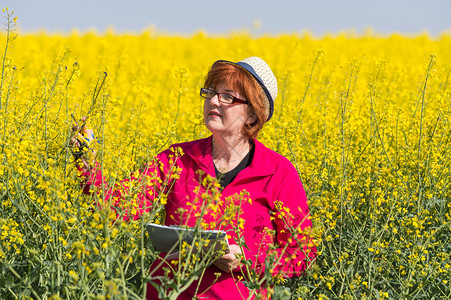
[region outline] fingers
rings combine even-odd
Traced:
[[[80,125],[72,114],[72,117],[75,123],[72,126],[72,130],[73,136],[71,140],[71,142],[75,144],[76,140],[86,140],[88,143],[94,140],[94,136],[93,131],[90,127],[87,121],[88,118],[84,115],[81,119],[81,125]],[[84,143],[78,143],[78,146],[80,146]]]
[[[77,121],[73,114],[71,114],[72,117],[75,123],[72,126],[72,131],[75,132],[82,132],[86,130],[89,130],[88,126],[86,126],[87,124],[87,119],[89,119],[85,116],[82,116],[81,121],[81,126]]]
[[[69,143],[72,148],[79,148],[81,145],[79,141],[74,137],[71,138]]]
[[[230,260],[218,259],[213,264],[223,271],[227,273],[230,273],[232,271],[232,267],[231,262]]]
[[[213,264],[215,265],[223,271],[228,273],[234,270],[239,266],[240,260],[232,253],[228,253],[215,261]]]
[[[230,252],[224,255],[215,261],[213,264],[223,271],[229,273],[234,270],[239,266],[240,262],[240,261],[235,254],[241,254],[242,252],[241,248],[237,245],[236,244],[232,244],[229,246]]]
[[[218,268],[227,273],[229,273],[234,270],[239,266],[239,260],[237,259],[225,259],[221,258],[217,260],[213,263],[213,264],[217,266]]]
[[[81,122],[77,122],[76,118],[72,115],[75,124],[72,125],[72,136],[69,141],[69,143],[72,148],[72,153],[76,160],[82,160],[85,169],[90,167],[88,161],[93,162],[95,158],[95,152],[92,148],[92,142],[95,138],[94,137],[93,131],[89,126],[87,120],[88,119],[85,115],[81,118]]]

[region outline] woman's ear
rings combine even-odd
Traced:
[[[250,114],[247,120],[246,119],[246,124],[249,125],[254,123],[257,119],[257,117],[255,113],[250,113]]]

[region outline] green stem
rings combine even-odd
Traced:
[[[419,127],[418,150],[418,195],[417,208],[419,212],[422,202],[422,188],[421,167],[421,153],[422,149],[421,144],[422,140],[423,124],[424,114],[425,96],[426,92],[427,84],[429,77],[430,70],[431,70],[433,66],[435,61],[435,56],[431,55],[428,68],[426,73],[426,77],[424,83],[421,93],[421,102],[420,123]]]
[[[0,110],[2,107],[2,95],[5,72],[6,60],[7,55],[7,51],[9,47],[10,38],[11,28],[11,24],[10,17],[11,19],[11,14],[8,13],[6,14],[7,18],[7,28],[6,33],[7,31],[6,44],[4,50],[4,52],[2,62],[2,70],[0,88]]]
[[[319,58],[323,52],[322,51],[318,51],[312,66],[309,76],[306,88],[305,89],[304,94],[300,102],[302,105],[305,101],[306,96],[310,87],[310,85],[312,80],[315,67],[319,59]],[[298,121],[296,125],[296,132],[301,121],[302,113],[302,108],[299,109],[298,117]]]

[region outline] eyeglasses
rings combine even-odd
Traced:
[[[211,89],[205,88],[201,88],[200,91],[200,96],[206,99],[210,99],[214,97],[216,95],[218,95],[218,100],[221,102],[226,104],[239,103],[247,104],[249,102],[248,101],[240,99],[236,97],[226,93],[219,93]]]

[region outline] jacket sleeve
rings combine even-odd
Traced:
[[[284,277],[292,277],[302,275],[306,269],[310,267],[315,259],[316,255],[316,248],[313,241],[312,228],[309,209],[305,192],[298,174],[293,165],[288,160],[286,165],[280,166],[274,175],[273,181],[274,187],[273,200],[269,204],[271,208],[272,220],[275,228],[273,248],[269,246],[267,251],[260,251],[257,254],[244,248],[244,253],[247,258],[255,259],[254,263],[256,272],[262,274],[267,270],[274,276],[279,273]]]
[[[155,201],[160,197],[167,193],[171,185],[171,180],[178,170],[172,155],[167,150],[158,155],[141,170],[131,174],[128,178],[123,179],[113,184],[109,184],[105,179],[102,173],[100,164],[96,162],[91,170],[81,174],[83,193],[87,194],[96,193],[100,199],[105,201],[95,203],[102,209],[106,204],[116,211],[117,218],[121,218],[127,221],[131,218],[136,220],[151,209]]]

